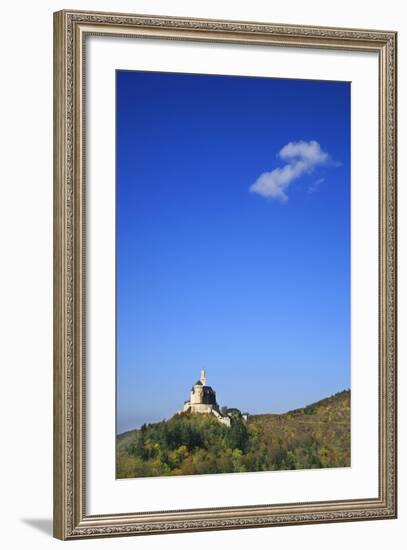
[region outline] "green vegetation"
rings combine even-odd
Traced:
[[[301,469],[350,466],[350,391],[348,390],[303,408],[294,410],[281,415],[269,414],[251,416],[247,423],[236,415],[230,428],[220,424],[214,416],[184,413],[176,415],[167,421],[142,426],[141,430],[134,430],[117,436],[117,478],[158,476]]]

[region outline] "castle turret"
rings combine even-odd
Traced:
[[[206,373],[205,368],[201,370],[200,378],[192,387],[189,400],[184,402],[183,410],[178,413],[188,413],[211,414],[215,416],[217,420],[228,427],[230,427],[232,418],[234,414],[238,417],[247,420],[249,414],[242,415],[238,409],[226,409],[226,412],[221,412],[216,399],[216,393],[212,387],[206,385]],[[230,414],[227,413],[231,410]]]
[[[184,403],[183,412],[206,414],[212,414],[222,423],[230,427],[230,419],[227,417],[223,417],[216,400],[216,393],[212,387],[206,385],[206,373],[205,368],[201,370],[200,378],[194,385],[191,390],[190,399]]]

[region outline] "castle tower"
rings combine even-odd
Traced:
[[[231,424],[231,420],[226,414],[225,416],[221,414],[216,399],[216,393],[211,387],[206,385],[206,373],[205,368],[201,370],[200,378],[192,387],[190,395],[190,400],[184,402],[183,410],[179,412],[184,412],[206,414],[212,414],[222,423],[229,427]]]

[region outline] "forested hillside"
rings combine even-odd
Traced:
[[[350,391],[346,390],[309,406],[282,414],[266,414],[250,416],[247,423],[239,417],[234,418],[230,428],[219,423],[214,416],[199,414],[178,414],[166,421],[145,425],[140,428],[117,436],[117,478],[123,478],[170,475],[179,475],[317,468],[350,466]]]

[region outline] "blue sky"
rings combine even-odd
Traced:
[[[117,428],[120,432],[172,416],[183,404],[202,367],[207,369],[207,383],[215,389],[219,403],[253,413],[284,412],[350,387],[350,83],[143,72],[117,71]]]

